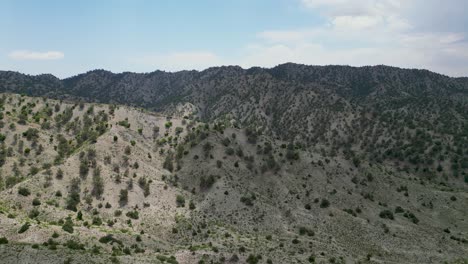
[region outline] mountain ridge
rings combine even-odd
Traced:
[[[148,72],[137,72],[129,71],[115,72],[102,68],[98,68],[90,70],[67,77],[60,78],[50,73],[31,74],[23,73],[19,71],[7,70],[0,70],[0,73],[16,73],[32,77],[36,77],[41,76],[50,75],[62,81],[68,79],[94,72],[103,72],[110,73],[115,75],[124,74],[129,74],[148,75],[156,73],[169,73],[174,74],[188,72],[195,72],[200,73],[214,69],[227,68],[237,68],[250,72],[258,70],[272,70],[279,67],[283,67],[287,65],[300,66],[313,67],[317,68],[334,67],[351,68],[355,69],[368,68],[385,68],[401,70],[427,72],[449,78],[456,79],[467,79],[468,76],[451,76],[441,73],[427,69],[421,68],[407,68],[401,67],[382,64],[375,65],[371,65],[357,66],[337,64],[322,65],[300,64],[302,63],[285,62],[272,67],[267,67],[255,66],[244,68],[238,65],[226,65],[214,66],[199,70],[194,69],[190,70],[186,70],[168,71],[156,69],[156,70]]]

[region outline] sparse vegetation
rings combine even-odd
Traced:
[[[5,232],[0,240],[4,250],[12,246],[20,248],[35,239],[26,252],[65,252],[75,261],[74,254],[93,254],[97,261],[137,261],[140,253],[145,253],[142,259],[155,259],[167,263],[177,263],[176,258],[163,255],[169,253],[201,263],[251,263],[328,262],[332,263],[385,261],[408,262],[441,262],[462,256],[466,243],[460,218],[468,176],[465,88],[456,79],[429,75],[423,71],[403,71],[382,67],[377,71],[368,72],[369,67],[345,69],[350,72],[329,82],[341,67],[309,70],[305,65],[297,71],[288,70],[290,66],[273,70],[254,69],[246,76],[241,69],[219,68],[209,70],[210,88],[192,72],[189,79],[169,79],[160,84],[172,88],[155,96],[148,96],[147,107],[165,111],[155,114],[123,105],[107,105],[72,102],[82,94],[56,96],[64,101],[15,95],[0,96],[0,192],[0,221]],[[378,243],[397,245],[402,242],[414,244],[411,255],[395,246],[383,252]],[[380,87],[367,95],[354,95],[374,86],[366,82],[367,72]],[[170,90],[178,83],[196,79],[200,82],[183,90]],[[350,254],[343,254],[349,240],[361,245]],[[180,104],[186,112],[185,101],[199,112],[179,114]],[[228,77],[232,90],[226,98],[224,77]],[[114,84],[120,78],[108,78],[112,89],[122,89]],[[165,72],[147,76],[146,85]],[[236,88],[238,78],[245,78],[242,91]],[[447,245],[451,250],[440,249],[432,245]],[[158,85],[148,89],[148,93],[161,89]],[[411,236],[402,236],[402,230],[410,230]],[[28,91],[31,81],[20,88]],[[197,100],[193,99],[192,90],[197,90]],[[181,98],[175,106],[171,98]],[[382,79],[395,85],[382,85]],[[95,235],[100,245],[91,242]],[[131,98],[139,97],[137,88]],[[366,242],[357,240],[365,234]],[[184,256],[187,249],[194,255]],[[322,242],[333,247],[322,248]],[[105,103],[104,98],[91,98]],[[123,94],[120,102],[128,102]],[[437,102],[429,98],[438,95]],[[432,232],[424,231],[430,225]]]

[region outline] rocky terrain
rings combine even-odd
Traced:
[[[30,76],[12,72],[0,72],[1,109],[0,150],[0,255],[5,263],[443,263],[467,263],[468,253],[468,82],[462,78],[451,78],[426,71],[401,69],[383,66],[358,68],[339,66],[322,67],[286,64],[271,69],[227,67],[178,73],[116,74],[100,70],[61,80],[50,75]]]

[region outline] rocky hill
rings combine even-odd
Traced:
[[[401,69],[383,66],[358,68],[339,66],[322,67],[285,64],[271,69],[228,67],[212,68],[201,72],[155,73],[143,74],[128,73],[116,74],[99,70],[61,80],[50,75],[30,76],[12,72],[0,72],[1,109],[0,254],[9,263],[284,263],[464,263],[468,254],[468,83],[465,78],[451,78],[426,71]]]
[[[201,121],[231,123],[239,127],[261,129],[263,133],[282,140],[299,143],[332,156],[342,152],[349,159],[396,163],[402,169],[435,170],[440,164],[445,173],[459,177],[468,165],[466,157],[468,126],[468,83],[466,78],[451,78],[424,70],[408,70],[385,66],[355,68],[343,66],[309,66],[293,64],[284,64],[271,69],[253,68],[245,70],[235,66],[211,68],[201,72],[191,71],[168,73],[159,71],[146,74],[127,73],[115,74],[100,69],[62,80],[49,75],[29,76],[11,72],[0,72],[0,91],[20,93],[35,96],[46,96],[59,99],[71,99],[91,102],[124,104],[170,113],[179,105],[192,104]]]

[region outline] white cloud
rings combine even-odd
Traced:
[[[326,15],[335,17],[338,16],[388,16],[399,12],[403,8],[408,6],[413,0],[344,0],[301,0],[304,6],[313,9],[318,9]]]
[[[163,69],[171,71],[175,71],[191,69],[195,69],[197,70],[204,69],[211,66],[217,65],[221,65],[221,59],[215,54],[211,52],[205,51],[186,51],[182,52],[174,52],[166,54],[146,54],[139,56],[130,59],[130,62],[139,65],[143,66],[147,68],[150,67],[154,69]]]
[[[374,16],[337,16],[332,19],[332,23],[335,28],[339,30],[360,30],[369,29],[377,26],[381,23],[383,22],[382,17]]]
[[[415,16],[423,6],[427,10],[431,9],[426,5],[433,5],[433,1],[427,2],[411,0],[382,0],[378,1],[368,0],[301,0],[303,5],[308,9],[325,18],[325,23],[309,28],[303,28],[287,30],[268,30],[257,34],[258,40],[245,47],[244,54],[238,63],[244,67],[257,66],[271,67],[281,63],[290,62],[321,65],[334,64],[359,66],[384,64],[408,68],[424,68],[443,73],[456,76],[465,75],[468,70],[468,43],[465,32],[439,31],[429,31],[418,28],[415,24]]]
[[[361,27],[354,32],[344,32],[335,27],[331,29],[293,31],[289,33],[285,31],[268,31],[276,34],[259,34],[259,40],[245,48],[245,52],[239,63],[243,67],[259,66],[270,67],[287,62],[320,65],[334,64],[359,66],[383,64],[407,68],[423,68],[451,75],[462,76],[468,72],[468,43],[464,41],[465,37],[462,33],[415,33],[407,34],[397,30],[385,31],[378,28],[366,31]],[[295,36],[290,39],[286,36]]]
[[[64,57],[64,53],[59,51],[53,51],[41,52],[25,50],[16,50],[8,54],[9,57],[16,60],[54,60],[63,59]]]

